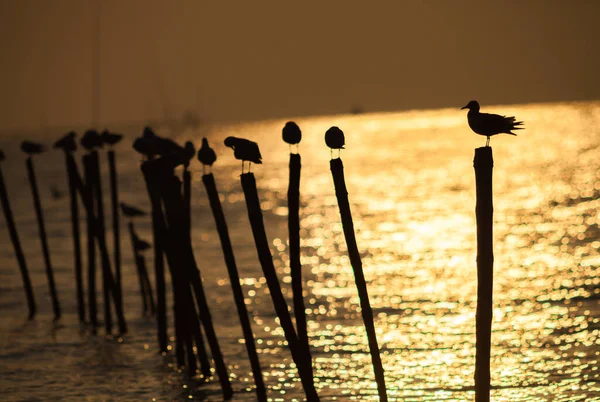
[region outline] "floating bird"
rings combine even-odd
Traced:
[[[511,131],[522,129],[523,121],[516,121],[515,117],[508,117],[495,114],[481,113],[479,112],[480,106],[478,102],[473,100],[461,109],[470,109],[467,115],[470,128],[476,133],[487,137],[486,146],[489,146],[490,138],[491,136],[504,133],[516,136],[517,135]]]
[[[31,142],[26,140],[21,143],[21,150],[29,155],[39,154],[40,153],[44,152],[45,148],[42,144]]]
[[[136,235],[134,235],[134,247],[136,251],[144,251],[149,249],[150,247],[151,249],[151,244],[141,239]]]
[[[121,141],[123,137],[123,135],[121,134],[109,132],[108,130],[104,130],[101,135],[101,140],[102,138],[103,143],[110,145],[114,145]]]
[[[184,147],[182,152],[182,156],[184,161],[184,167],[188,167],[190,162],[193,158],[195,155],[195,149],[193,144],[191,141],[187,141]]]
[[[92,129],[85,132],[83,136],[80,141],[80,143],[86,150],[90,151],[95,148],[102,147],[103,143],[102,139],[100,135],[97,131]]]
[[[287,122],[282,130],[282,137],[284,141],[290,145],[290,152],[291,150],[291,145],[298,145],[302,138],[302,134],[300,129],[296,123],[292,121]]]
[[[345,141],[345,137],[343,131],[337,127],[333,126],[326,131],[325,136],[325,140],[326,144],[331,150],[336,149],[341,150],[339,149],[344,149]]]
[[[203,138],[201,147],[198,152],[198,159],[203,165],[203,173],[206,174],[204,170],[206,166],[212,167],[213,163],[217,160],[216,154],[212,148],[210,147],[206,138]]]
[[[121,202],[120,204],[121,210],[123,214],[124,215],[130,218],[136,217],[137,216],[143,216],[148,215],[144,211],[136,207]]]
[[[53,148],[58,149],[62,149],[66,152],[72,152],[77,149],[77,145],[75,140],[76,134],[74,131],[70,131],[65,135],[54,143]]]
[[[230,136],[225,139],[224,142],[225,145],[233,149],[235,158],[242,161],[242,173],[243,175],[244,161],[249,161],[249,172],[251,163],[262,164],[260,151],[257,143],[246,139]]]
[[[5,159],[5,155],[3,151],[0,149],[0,161],[3,161]]]

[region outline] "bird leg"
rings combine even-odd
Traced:
[[[242,174],[244,174],[244,162],[242,159]]]
[[[203,169],[203,175],[206,175],[206,165],[204,164],[202,165]]]
[[[490,138],[491,137],[487,136],[486,147],[489,147]]]
[[[251,162],[249,162],[248,168],[248,170],[249,168],[248,173],[251,173]]]

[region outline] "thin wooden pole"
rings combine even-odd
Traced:
[[[112,149],[107,152],[109,165],[109,174],[111,197],[112,222],[114,246],[113,251],[115,271],[115,281],[119,297],[121,310],[123,310],[123,303],[121,264],[121,250],[120,227],[119,211],[118,188],[117,174],[115,158],[115,153]]]
[[[213,175],[211,173],[203,175],[202,179],[205,186],[219,235],[234,297],[242,329],[247,351],[250,361],[256,386],[256,391],[258,400],[263,401],[267,399],[266,389],[259,360],[248,312],[244,301],[244,297],[226,221],[224,215]]]
[[[330,168],[332,173],[336,195],[338,202],[343,229],[347,245],[350,262],[353,269],[361,307],[361,312],[367,335],[380,401],[387,401],[387,395],[384,372],[381,360],[374,324],[373,314],[369,300],[368,291],[361,260],[356,240],[346,185],[344,175],[343,164],[340,158],[330,160]]]
[[[144,314],[147,313],[148,309],[147,299],[144,282],[142,274],[141,269],[139,258],[140,256],[138,251],[136,248],[136,236],[134,228],[133,222],[129,222],[128,226],[132,248],[132,250],[135,262],[138,275],[140,290],[140,295],[142,300],[143,312]]]
[[[97,306],[96,283],[96,238],[95,240],[96,227],[94,195],[94,179],[91,155],[89,153],[83,156],[82,160],[84,168],[84,181],[83,196],[86,213],[86,227],[87,249],[88,281],[88,300],[89,314],[91,329],[94,335],[97,331]]]
[[[294,361],[298,369],[299,375],[308,401],[318,401],[319,399],[314,383],[310,361],[305,349],[300,343],[292,322],[285,299],[282,293],[270,251],[267,238],[254,175],[250,173],[241,174],[241,181],[245,197],[250,222],[260,263],[269,289],[274,306]]]
[[[18,235],[6,188],[2,171],[0,165],[0,200],[2,204],[6,222],[9,232],[10,237],[18,263],[23,282],[26,297],[29,311],[29,315],[28,317],[30,320],[34,318],[36,313],[36,303],[27,267],[25,258]]]
[[[81,179],[78,172],[75,160],[71,152],[65,151],[65,158],[67,169],[70,203],[74,258],[74,266],[76,285],[76,294],[78,310],[78,318],[81,323],[85,322],[86,317],[83,278],[83,270],[79,216],[78,191],[82,191],[81,186]]]
[[[50,256],[45,227],[44,219],[33,163],[32,157],[30,155],[26,161],[28,176],[31,188],[38,225],[39,235],[42,247],[42,251],[45,264],[54,315],[54,319],[57,320],[61,318],[61,310],[58,298]]]
[[[491,379],[490,368],[491,346],[492,308],[493,282],[493,210],[492,181],[493,163],[492,148],[488,146],[475,149],[474,163],[476,186],[476,213],[477,235],[477,299],[476,322],[476,345],[475,380],[476,402],[488,402],[490,398]]]
[[[301,158],[299,154],[290,154],[289,171],[288,204],[289,253],[290,257],[291,281],[292,285],[294,313],[296,320],[299,341],[305,347],[308,354],[312,361],[310,354],[310,348],[307,330],[307,324],[303,294],[303,289],[302,268],[300,256],[300,231],[299,208],[299,194],[301,167]]]
[[[148,168],[148,161],[142,165],[142,170],[146,184],[151,204],[152,212],[152,219],[153,237],[155,282],[157,297],[157,330],[159,349],[162,354],[167,352],[167,345],[166,300],[166,291],[164,265],[163,247],[161,239],[161,231],[164,230],[164,217],[161,205],[160,194]]]

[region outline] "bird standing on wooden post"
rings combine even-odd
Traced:
[[[42,144],[36,143],[29,141],[26,140],[21,143],[21,150],[25,153],[29,155],[39,154],[40,153],[44,152],[45,148]]]
[[[123,135],[115,133],[109,132],[108,130],[104,130],[100,136],[104,144],[111,145],[111,146],[116,144],[122,140],[123,136]]]
[[[470,109],[467,115],[469,127],[476,133],[487,137],[486,146],[489,146],[490,138],[491,136],[504,133],[516,136],[517,135],[511,131],[522,129],[523,121],[516,121],[515,117],[509,116],[510,117],[495,114],[479,113],[480,107],[479,102],[472,100],[465,106],[460,109]]]
[[[296,145],[296,150],[298,153],[298,145],[302,138],[302,134],[300,129],[296,123],[292,121],[288,121],[285,125],[282,130],[282,137],[284,141],[290,145],[290,154],[292,145]]]
[[[205,167],[208,166],[212,169],[212,166],[217,159],[216,154],[212,148],[210,147],[206,138],[203,138],[201,147],[198,152],[197,156],[199,161],[203,164],[203,173],[206,174]]]
[[[331,150],[331,157],[333,160],[332,151],[334,149],[338,149],[338,158],[339,156],[339,150],[344,149],[345,141],[345,137],[343,131],[337,127],[333,126],[326,131],[325,136],[325,140],[326,144]]]
[[[75,141],[76,134],[73,130],[58,140],[53,144],[53,148],[57,149],[61,149],[66,152],[74,152],[77,148],[76,139]]]
[[[246,139],[235,137],[229,136],[224,141],[225,146],[229,147],[233,149],[235,158],[242,161],[242,173],[243,175],[244,162],[247,161],[249,162],[249,173],[252,161],[257,164],[262,164],[262,159],[260,151],[257,143]]]

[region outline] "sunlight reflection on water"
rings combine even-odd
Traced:
[[[306,282],[306,302],[318,390],[324,399],[378,399],[352,271],[349,263],[328,164],[330,152],[323,143],[324,130],[335,124],[345,131],[347,147],[342,153],[349,193],[391,400],[459,401],[472,399],[476,289],[473,149],[486,141],[468,130],[464,113],[447,110],[296,119],[303,132],[301,197],[302,257]],[[494,112],[515,115],[526,122],[526,130],[517,137],[494,137],[495,268],[492,364],[493,401],[572,401],[600,397],[600,307],[600,167],[600,102],[571,104],[506,106],[494,108]],[[1,273],[2,387],[8,398],[118,399],[122,400],[194,398],[220,400],[218,381],[200,385],[185,380],[157,354],[153,320],[141,317],[138,288],[127,241],[123,240],[126,310],[131,329],[122,344],[80,334],[75,316],[67,201],[53,200],[42,190],[59,290],[66,314],[59,328],[53,329],[41,259],[24,171],[16,140],[0,142],[8,157],[3,166],[41,310],[35,322],[23,324],[26,311],[19,275],[3,219],[0,223],[0,255],[5,263]],[[226,135],[243,136],[260,142],[265,165],[254,167],[275,263],[288,302],[292,302],[287,252],[287,149],[280,136],[283,120],[205,127],[197,133],[185,133],[180,139],[209,137],[219,156],[214,171],[222,198],[272,400],[304,399],[256,257],[239,182],[239,165],[221,142]],[[200,177],[202,168],[196,164],[193,206],[194,242],[225,357],[237,392],[233,400],[254,400],[253,382],[217,237]],[[149,208],[137,156],[124,144],[119,151],[122,200]],[[40,172],[40,182],[64,184],[62,158],[53,154]],[[149,222],[141,221],[138,227],[149,238]]]

